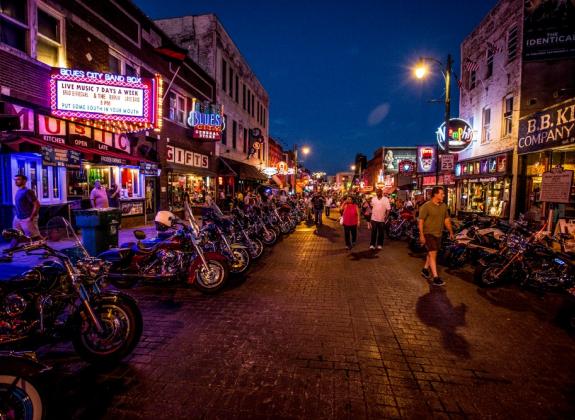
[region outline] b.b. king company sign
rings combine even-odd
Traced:
[[[526,153],[551,148],[559,147],[575,143],[575,97],[571,99],[524,118],[520,120],[519,125],[518,153]]]

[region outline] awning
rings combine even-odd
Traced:
[[[2,144],[4,144],[8,147],[16,152],[21,152],[20,145],[25,144],[29,144],[40,147],[44,146],[48,146],[60,149],[71,150],[84,154],[84,160],[94,162],[97,155],[100,158],[104,156],[118,159],[125,162],[126,165],[139,166],[140,161],[149,162],[154,162],[147,159],[117,152],[109,151],[104,152],[93,149],[89,149],[73,146],[66,144],[58,144],[45,141],[45,140],[33,137],[20,136],[20,137],[10,140],[3,141]]]
[[[220,158],[221,161],[220,170],[221,168],[220,175],[231,175],[238,176],[241,180],[267,181],[268,178],[254,166],[244,163],[221,157]]]

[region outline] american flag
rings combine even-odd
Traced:
[[[477,71],[479,68],[479,63],[468,58],[466,58],[463,65],[465,70],[469,72],[473,71]]]
[[[488,41],[487,42],[487,46],[488,52],[494,55],[498,53],[502,52],[502,48]]]

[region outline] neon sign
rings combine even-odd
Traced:
[[[474,139],[474,131],[470,124],[464,120],[457,118],[451,118],[449,124],[448,136],[449,146],[449,152],[455,153],[459,153],[467,149],[472,143]],[[437,141],[441,149],[445,151],[445,121],[436,131]]]
[[[216,141],[221,140],[221,134],[225,127],[224,109],[223,106],[207,103],[202,103],[195,98],[192,98],[192,109],[188,116],[187,122],[189,126],[193,127],[193,138],[205,140],[212,140]]]
[[[131,132],[149,129],[159,129],[161,122],[161,104],[162,83],[161,76],[157,75],[153,79],[87,71],[58,68],[54,68],[51,73],[50,84],[50,99],[52,114],[59,117],[92,121],[100,128],[116,131]]]
[[[426,173],[435,172],[437,163],[436,160],[436,148],[432,146],[419,146],[417,149],[417,173]]]

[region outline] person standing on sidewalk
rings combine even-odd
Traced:
[[[348,195],[340,210],[342,215],[342,224],[344,228],[344,234],[346,246],[346,249],[350,250],[354,246],[357,239],[357,231],[360,224],[360,214],[359,207],[354,202],[352,197]]]
[[[312,202],[315,219],[315,222],[316,226],[322,226],[323,224],[323,216],[324,206],[325,200],[322,194],[318,192],[313,197],[311,201]]]
[[[430,200],[420,207],[418,223],[420,238],[420,242],[427,247],[427,255],[425,265],[421,272],[426,279],[430,279],[433,275],[433,285],[441,286],[445,284],[443,280],[438,275],[436,259],[437,259],[437,253],[440,248],[444,225],[448,230],[452,240],[454,236],[448,212],[447,206],[444,202],[445,193],[442,187],[434,187],[432,190],[432,196]]]
[[[333,197],[330,195],[328,195],[325,201],[325,214],[329,219],[331,207],[333,203]]]
[[[384,240],[384,228],[387,215],[391,211],[391,206],[388,198],[383,195],[382,189],[377,189],[376,196],[371,199],[371,234],[370,249],[378,249],[382,249]]]

